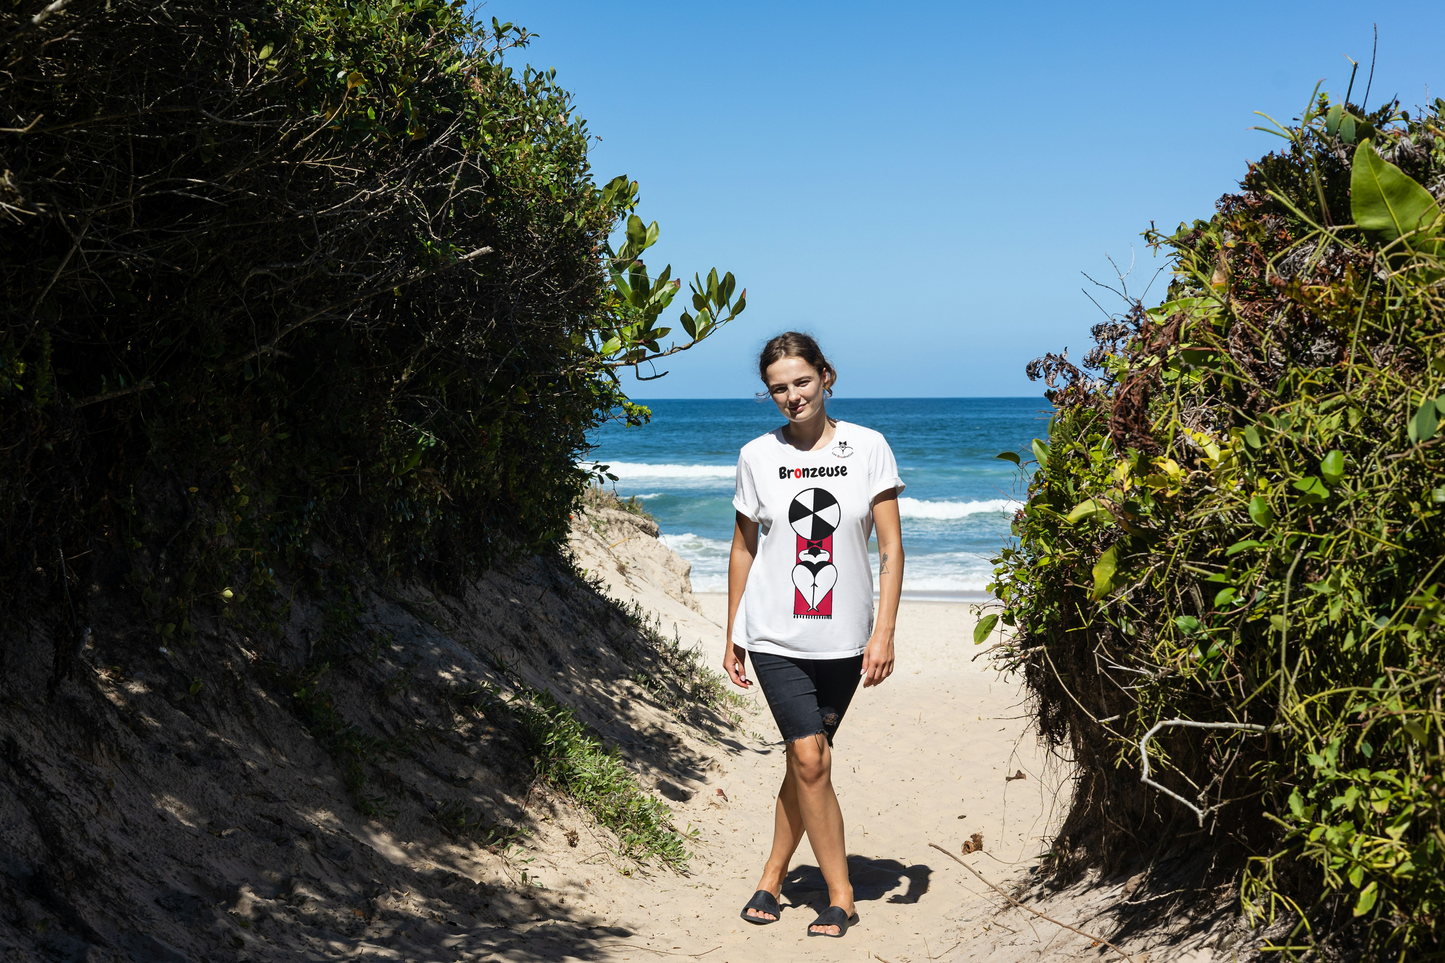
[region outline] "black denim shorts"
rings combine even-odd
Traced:
[[[830,745],[861,679],[862,654],[839,659],[806,659],[750,651],[754,672],[785,743],[816,734],[824,734]]]

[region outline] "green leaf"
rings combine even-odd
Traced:
[[[1436,408],[1433,400],[1427,399],[1420,406],[1410,420],[1407,429],[1410,441],[1416,444],[1430,440],[1437,432],[1439,422]]]
[[[696,339],[696,327],[691,315],[684,311],[681,316],[680,321],[682,327],[690,338]]]
[[[1338,450],[1331,450],[1322,461],[1320,470],[1325,482],[1332,486],[1336,485],[1343,479],[1344,471],[1344,454]]]
[[[1242,551],[1253,548],[1261,547],[1263,543],[1257,540],[1247,539],[1235,543],[1226,549],[1226,557],[1232,556]]]
[[[1216,609],[1223,609],[1227,608],[1235,602],[1237,595],[1237,590],[1233,587],[1226,587],[1218,592],[1214,599],[1213,604]]]
[[[1325,129],[1327,134],[1331,136],[1335,135],[1339,129],[1343,115],[1343,104],[1334,104],[1327,113]]]
[[[1180,631],[1187,635],[1193,635],[1201,631],[1202,626],[1198,619],[1193,616],[1183,615],[1176,617],[1175,622]]]
[[[1380,158],[1369,140],[1364,140],[1355,150],[1351,174],[1351,209],[1356,225],[1365,230],[1378,233],[1387,241],[1392,241],[1404,234],[1420,230],[1433,234],[1437,230],[1441,213],[1439,206],[1430,193],[1396,166]]]
[[[1356,123],[1353,116],[1346,115],[1342,120],[1340,130],[1340,136],[1343,141],[1347,143],[1353,143],[1356,135]]]
[[[1403,724],[1404,731],[1422,745],[1426,745],[1427,739],[1425,730],[1418,722],[1412,721],[1408,721]]]
[[[1104,516],[1109,519],[1113,519],[1107,508],[1097,500],[1091,498],[1081,502],[1072,508],[1065,518],[1066,522],[1072,525],[1084,520],[1096,519],[1100,516]]]
[[[1117,570],[1119,547],[1117,543],[1106,550],[1095,564],[1092,570],[1094,585],[1092,596],[1094,600],[1100,599],[1109,592],[1113,585],[1113,580]]]
[[[1310,505],[1323,503],[1328,497],[1329,492],[1320,479],[1314,476],[1306,476],[1291,483],[1293,487],[1302,493],[1298,498],[1302,504]]]
[[[599,352],[604,356],[608,356],[613,354],[620,350],[621,346],[621,339],[614,337],[604,343]]]
[[[1378,886],[1377,881],[1371,881],[1361,892],[1353,912],[1354,917],[1361,916],[1369,912],[1375,904],[1378,896]]]
[[[981,644],[988,639],[999,620],[999,615],[995,613],[985,616],[979,620],[974,629],[973,636],[975,644]]]
[[[1257,525],[1264,528],[1270,527],[1275,522],[1275,516],[1266,498],[1262,495],[1254,495],[1248,503],[1248,513],[1252,521]]]
[[[1047,470],[1050,454],[1048,444],[1040,439],[1033,439],[1031,443],[1031,448],[1035,457],[1039,465],[1042,469]]]
[[[1020,457],[1016,452],[1008,451],[997,454],[995,458],[1010,461],[1016,465],[1020,465],[1021,461]]]
[[[1247,443],[1252,447],[1257,449],[1262,447],[1262,442],[1257,428],[1253,425],[1249,425],[1244,430],[1244,437]]]

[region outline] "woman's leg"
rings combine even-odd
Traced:
[[[819,734],[796,740],[789,745],[789,778],[796,779],[796,790],[801,819],[814,854],[828,887],[830,905],[838,906],[851,916],[854,911],[853,890],[849,879],[843,821],[840,808],[831,780],[831,750],[825,735]],[[837,926],[818,927],[818,932],[837,933]]]
[[[778,897],[793,854],[800,843],[804,833],[804,826],[797,795],[797,782],[793,771],[792,754],[789,752],[785,778],[779,792],[775,809],[775,827],[772,847],[756,889],[765,890]],[[749,915],[771,920],[773,915],[749,909]]]

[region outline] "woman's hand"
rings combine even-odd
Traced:
[[[869,641],[865,649],[862,664],[863,686],[868,687],[878,685],[892,674],[894,667],[894,644],[891,636],[880,636],[875,634]]]
[[[747,690],[752,684],[745,674],[747,650],[733,641],[738,612],[750,571],[758,549],[759,523],[740,512],[736,512],[734,533],[729,560],[728,595],[728,610],[725,625],[726,638],[723,665],[725,672],[735,685]]]
[[[745,676],[745,666],[747,651],[741,646],[729,642],[726,646],[723,665],[725,672],[735,685],[745,689],[750,688],[752,682]]]

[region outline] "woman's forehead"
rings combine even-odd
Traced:
[[[793,356],[785,356],[769,365],[767,371],[769,382],[791,380],[801,376],[811,376],[817,373],[811,364],[801,357]]]

